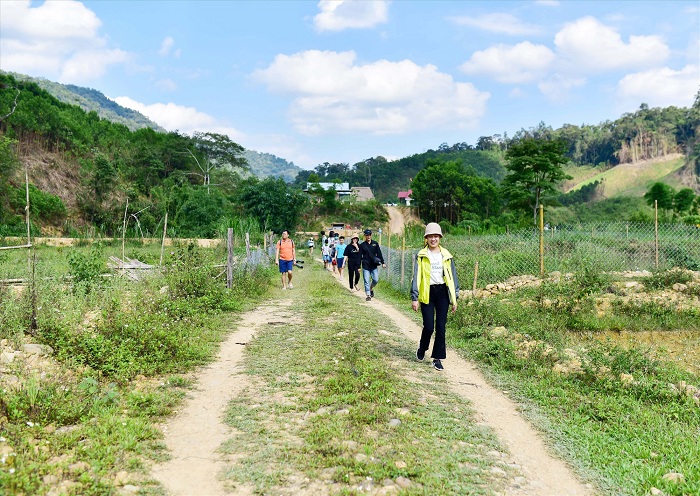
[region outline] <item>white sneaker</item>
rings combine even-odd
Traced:
[[[286,290],[287,288],[288,287],[283,287],[282,290]]]
[[[288,287],[289,289],[293,289],[293,284],[291,283],[289,283]]]

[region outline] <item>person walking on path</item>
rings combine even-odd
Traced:
[[[315,245],[315,241],[314,241],[313,237],[310,237],[307,243],[307,244],[309,251],[309,257],[312,258]]]
[[[423,324],[420,341],[416,354],[416,359],[423,361],[425,353],[429,348],[432,335],[435,331],[435,337],[432,354],[433,365],[436,370],[444,370],[442,362],[446,357],[446,344],[445,339],[448,310],[451,304],[453,313],[456,311],[459,286],[453,255],[439,244],[443,234],[438,223],[429,223],[426,227],[424,238],[426,242],[425,246],[417,255],[414,261],[413,275],[411,287],[412,310],[417,311],[420,305]]]
[[[328,239],[327,238],[322,246],[322,256],[324,265],[324,269],[328,269],[328,264],[331,262],[330,257],[330,248],[328,243]]]
[[[353,234],[350,245],[349,244],[345,250],[345,257],[347,261],[347,267],[349,282],[349,286],[350,290],[360,291],[358,284],[360,279],[361,257],[359,242],[359,235]]]
[[[296,263],[296,254],[294,241],[289,238],[289,232],[286,230],[282,230],[282,239],[279,240],[276,245],[276,262],[279,267],[279,271],[281,275],[282,289],[284,290],[293,288],[292,279],[292,271],[294,263]]]
[[[336,246],[336,263],[338,271],[339,277],[342,280],[344,264],[345,260],[345,252],[347,247],[344,236],[339,236],[339,242]]]
[[[361,260],[366,297],[366,301],[370,301],[374,296],[374,287],[377,285],[379,276],[378,270],[378,266],[386,267],[381,250],[378,243],[372,239],[372,231],[366,228],[364,231],[365,240],[360,244]]]

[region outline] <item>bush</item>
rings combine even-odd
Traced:
[[[100,278],[104,268],[102,251],[99,247],[95,246],[86,254],[76,250],[72,250],[68,255],[69,274],[72,278],[74,292],[81,290],[89,292],[101,283]]]

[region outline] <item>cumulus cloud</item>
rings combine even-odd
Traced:
[[[536,26],[524,23],[516,17],[511,14],[503,13],[495,13],[474,17],[461,16],[448,18],[453,22],[458,25],[473,27],[486,31],[514,36],[517,35],[532,35],[540,33],[540,28]]]
[[[129,60],[129,55],[122,50],[106,48],[106,38],[99,36],[99,30],[102,24],[96,14],[79,2],[72,0],[57,2],[46,2],[34,8],[29,0],[20,1],[0,2],[0,52],[2,56],[2,69],[57,78],[62,82],[80,83],[95,79],[103,75],[109,65],[123,63]]]
[[[434,65],[420,66],[409,60],[395,62],[383,60],[363,65],[355,64],[355,52],[339,52],[311,50],[290,55],[278,55],[270,66],[252,74],[253,79],[266,84],[271,91],[290,94],[295,97],[288,112],[296,130],[305,135],[316,135],[341,132],[361,132],[377,134],[398,134],[444,126],[462,128],[472,128],[484,114],[490,94],[478,91],[472,84],[455,82],[450,75],[439,72]]]
[[[629,42],[625,43],[620,34],[610,27],[603,24],[593,17],[587,16],[567,25],[555,35],[554,42],[558,56],[568,70],[584,73],[593,73],[619,69],[646,69],[663,62],[671,55],[668,47],[659,36],[629,36]]]
[[[388,0],[320,0],[318,4],[319,12],[314,18],[314,26],[319,31],[341,31],[347,29],[364,29],[388,22]]]
[[[627,75],[620,80],[617,87],[618,98],[623,104],[627,102],[637,107],[641,101],[652,107],[665,107],[669,106],[688,107],[692,106],[697,92],[700,86],[700,65],[688,65],[680,70],[674,70],[667,67],[653,69]]]
[[[523,42],[514,46],[498,45],[482,51],[475,52],[468,61],[461,65],[460,69],[466,73],[471,74],[486,75],[502,83],[517,84],[531,82],[542,78],[549,70],[555,59],[555,54],[546,46],[533,44],[529,42]]]
[[[237,141],[244,138],[244,134],[232,127],[225,124],[208,114],[199,111],[195,108],[169,103],[145,104],[134,100],[129,97],[124,96],[113,98],[115,102],[124,107],[136,110],[169,131],[178,131],[183,133],[190,134],[195,131],[214,132],[227,135],[232,139]]]

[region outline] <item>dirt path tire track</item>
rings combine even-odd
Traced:
[[[223,496],[231,494],[220,481],[220,473],[226,466],[226,460],[218,451],[223,442],[231,436],[231,430],[223,421],[226,408],[230,401],[250,384],[246,375],[241,373],[241,364],[245,346],[240,343],[248,343],[253,337],[259,326],[269,321],[282,320],[293,300],[277,300],[271,305],[267,302],[246,313],[236,322],[238,330],[230,334],[222,344],[216,360],[198,373],[196,389],[185,402],[178,414],[167,424],[164,441],[170,451],[172,457],[169,461],[156,465],[151,472],[154,478],[162,483],[170,495],[182,496]]]
[[[517,405],[502,392],[490,385],[475,365],[460,357],[453,351],[448,349],[448,359],[444,361],[446,378],[451,391],[464,398],[470,400],[479,420],[493,430],[510,454],[507,463],[518,466],[525,481],[518,480],[507,488],[505,494],[515,496],[590,496],[595,494],[591,486],[580,482],[575,474],[569,466],[551,453],[541,435],[518,411]],[[420,339],[421,328],[411,319],[392,306],[374,298],[369,304],[388,317],[406,337],[417,344]],[[425,360],[429,360],[428,353]]]
[[[157,465],[152,470],[153,477],[162,483],[168,493],[175,496],[216,496],[253,494],[241,486],[235,490],[227,490],[219,478],[228,461],[217,450],[232,435],[223,418],[228,403],[251,384],[241,367],[245,345],[240,345],[253,339],[258,328],[270,321],[285,320],[294,300],[276,298],[265,302],[240,317],[236,322],[237,329],[222,344],[216,360],[198,373],[196,389],[185,402],[179,412],[164,428],[166,444],[172,455],[171,460]],[[510,496],[590,496],[595,493],[591,487],[580,482],[572,470],[562,461],[550,453],[542,437],[519,413],[516,404],[487,382],[475,365],[461,358],[452,351],[448,351],[445,374],[448,386],[452,392],[470,401],[479,421],[494,431],[510,455],[503,461],[517,468],[521,475],[514,478],[503,494]],[[415,343],[419,341],[420,327],[413,320],[391,305],[375,299],[367,304],[387,316],[408,339]],[[345,282],[337,279],[345,291]],[[364,294],[360,291],[358,298],[364,299]],[[431,370],[426,373],[439,373]]]

